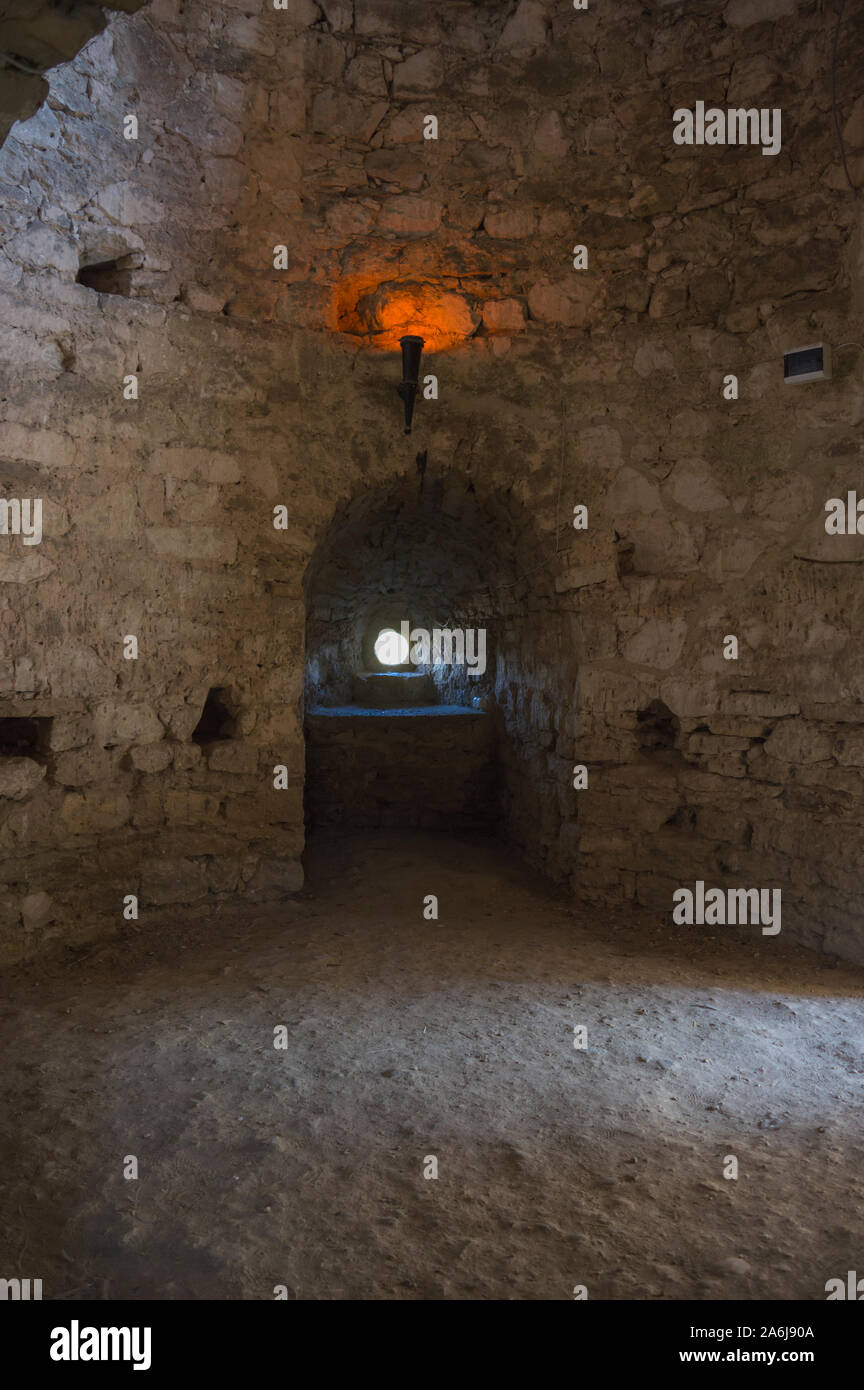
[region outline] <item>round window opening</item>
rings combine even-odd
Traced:
[[[409,654],[409,644],[407,640],[402,634],[391,628],[385,628],[379,633],[374,645],[374,653],[377,660],[383,667],[389,667],[400,666],[407,662]]]

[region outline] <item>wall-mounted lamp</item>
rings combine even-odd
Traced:
[[[415,401],[419,386],[419,374],[421,357],[425,341],[421,336],[407,335],[400,338],[400,343],[402,354],[402,381],[397,390],[404,403],[405,425],[405,434],[410,436]]]

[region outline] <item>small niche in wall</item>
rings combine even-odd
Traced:
[[[77,282],[100,293],[129,297],[132,295],[134,271],[140,269],[141,261],[140,256],[124,255],[112,259],[81,266],[76,277]]]
[[[233,738],[236,728],[236,721],[224,701],[225,689],[217,686],[209,691],[198,723],[192,734],[192,740],[199,745],[206,745],[213,742]]]
[[[644,709],[637,711],[637,738],[640,749],[649,754],[675,750],[680,727],[679,720],[662,700],[655,699]]]
[[[48,717],[0,717],[0,757],[28,757],[41,762],[48,751],[52,719]]]

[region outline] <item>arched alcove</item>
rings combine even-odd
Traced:
[[[518,844],[527,857],[557,877],[560,848],[575,809],[559,792],[569,781],[569,749],[575,712],[565,692],[575,688],[576,651],[572,613],[565,611],[555,587],[555,538],[539,538],[531,519],[508,491],[479,495],[469,474],[447,469],[422,479],[405,475],[349,499],[338,508],[311,561],[306,580],[307,627],[304,701],[307,744],[306,806],[308,827],[372,828],[382,824],[493,829]],[[374,657],[375,638],[388,627],[409,637],[409,659],[386,669]]]

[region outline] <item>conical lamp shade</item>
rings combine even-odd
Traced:
[[[402,381],[398,389],[404,404],[405,420],[405,433],[410,434],[416,397],[419,386],[419,377],[420,363],[425,339],[416,335],[405,335],[400,340],[402,355]]]

